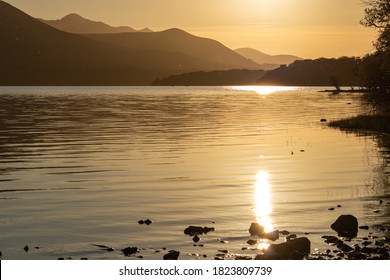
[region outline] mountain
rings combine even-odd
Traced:
[[[64,32],[54,28],[34,18],[5,2],[0,0],[0,40],[1,44],[0,61],[0,85],[148,85],[158,77],[188,72],[199,71],[225,70],[250,66],[256,67],[256,64],[240,56],[216,41],[196,37],[179,30],[169,30],[164,32],[91,35],[87,37],[83,35]],[[181,47],[168,47],[171,41],[181,43]],[[131,47],[120,44],[123,37],[128,44],[139,46]],[[206,49],[195,51],[192,44]],[[133,41],[143,38],[144,42]],[[147,45],[148,40],[153,45]],[[127,34],[140,36],[132,37]]]
[[[84,35],[89,38],[129,50],[153,50],[157,49],[161,51],[174,52],[178,52],[195,57],[204,59],[218,63],[224,64],[229,66],[222,69],[216,69],[214,70],[235,69],[260,69],[258,64],[238,54],[217,41],[211,39],[198,37],[176,28],[172,28],[161,32],[145,33],[131,33],[109,34],[96,34]]]
[[[77,14],[73,13],[58,20],[52,20],[38,19],[41,21],[55,28],[66,32],[78,34],[86,34],[103,33],[101,34],[110,33],[137,32],[151,32],[153,31],[147,28],[138,31],[130,27],[126,26],[114,27],[109,25],[102,22],[94,21],[87,19]]]
[[[244,57],[248,58],[261,65],[265,64],[266,65],[277,65],[277,66],[285,64],[289,64],[295,61],[296,60],[302,60],[302,58],[296,56],[290,55],[269,55],[252,48],[240,48],[235,50],[236,52]],[[273,67],[276,68],[278,67]]]

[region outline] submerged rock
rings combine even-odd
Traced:
[[[29,246],[27,245],[23,248],[25,252],[28,252],[29,250]]]
[[[201,240],[198,235],[195,235],[192,240],[196,243],[200,241]]]
[[[180,253],[179,251],[175,251],[173,250],[171,251],[165,255],[163,257],[164,260],[178,260]]]
[[[184,230],[184,234],[193,236],[194,235],[198,235],[207,234],[207,233],[215,231],[215,228],[213,227],[209,227],[193,226],[189,226]]]
[[[337,232],[339,236],[344,237],[353,238],[357,236],[358,230],[358,221],[356,217],[352,215],[342,215],[338,217],[338,218],[331,226],[331,228]]]
[[[143,222],[147,225],[149,225],[153,223],[150,219],[147,219]]]

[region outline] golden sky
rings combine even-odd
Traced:
[[[373,50],[372,43],[375,39],[376,31],[359,25],[359,20],[363,18],[364,7],[360,0],[185,0],[181,1],[173,0],[27,0],[5,0],[9,3],[33,16],[48,19],[58,19],[70,13],[76,13],[86,18],[107,23],[114,26],[127,25],[137,29],[148,27],[156,31],[175,27],[183,29],[195,35],[215,39],[230,48],[251,47],[269,54],[292,54],[306,58],[352,56],[361,56]]]

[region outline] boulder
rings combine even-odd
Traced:
[[[265,230],[263,226],[262,226],[258,223],[251,223],[251,225],[249,229],[249,233],[253,236],[255,235],[262,236],[265,234]]]
[[[358,221],[356,217],[352,215],[342,215],[337,218],[337,219],[331,226],[331,228],[337,232],[339,236],[343,237],[352,238],[356,237],[358,232]]]

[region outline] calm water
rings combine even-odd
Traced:
[[[207,254],[210,259],[221,249],[228,249],[231,253],[256,256],[257,250],[242,250],[249,238],[248,228],[251,222],[259,221],[270,229],[288,230],[302,237],[305,231],[312,242],[312,249],[327,249],[320,236],[334,234],[329,225],[341,214],[352,214],[358,217],[360,224],[374,225],[386,222],[383,212],[375,214],[372,210],[381,209],[378,198],[387,194],[381,180],[382,159],[375,141],[372,137],[344,133],[336,129],[331,129],[319,120],[325,118],[329,120],[355,115],[363,110],[358,94],[339,94],[319,93],[317,88],[287,88],[273,89],[261,87],[123,87],[103,88],[85,87],[4,88],[0,89],[0,248],[4,259],[55,259],[62,257],[101,259],[125,259],[119,249],[130,246],[143,248],[140,255],[147,259],[162,259],[164,248],[182,251],[181,259],[195,259],[197,254]],[[194,247],[190,236],[184,235],[183,230],[190,225],[211,226],[217,229],[200,240],[204,247]],[[107,252],[90,244],[100,244],[117,248],[115,252]],[[137,220],[153,219],[152,226],[138,225]],[[31,247],[28,253],[22,251],[26,243]],[[328,207],[335,207],[336,211],[328,211]],[[226,244],[219,243],[221,239],[230,242]]]

